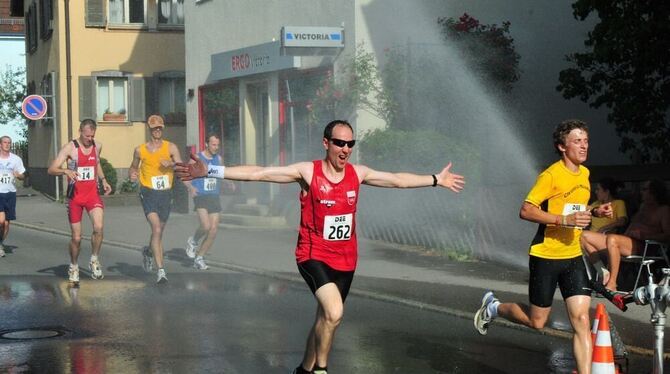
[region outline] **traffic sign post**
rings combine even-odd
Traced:
[[[21,106],[23,115],[28,119],[33,120],[38,120],[43,118],[47,112],[47,104],[45,100],[42,96],[38,95],[30,95],[25,97],[23,101]]]

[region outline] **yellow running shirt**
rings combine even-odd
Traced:
[[[149,152],[145,144],[142,144],[139,149],[139,157],[141,162],[140,167],[139,179],[142,186],[155,190],[167,190],[172,187],[173,177],[173,167],[163,167],[160,162],[163,160],[168,160],[172,161],[169,150],[170,142],[163,140],[160,148],[153,152]]]
[[[589,169],[580,165],[578,172],[574,173],[567,169],[563,161],[559,160],[544,171],[539,175],[535,184],[528,194],[525,201],[554,215],[568,215],[577,211],[585,211],[590,197]],[[561,226],[540,224],[538,231],[530,247],[530,255],[546,259],[567,259],[576,257],[581,255],[580,241],[581,229]]]

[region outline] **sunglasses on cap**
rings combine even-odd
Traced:
[[[350,148],[353,148],[356,142],[356,140],[345,141],[340,139],[335,138],[331,138],[330,141],[336,146],[342,148],[346,145],[347,146]]]

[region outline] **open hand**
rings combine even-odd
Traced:
[[[201,178],[207,176],[208,171],[207,166],[197,155],[191,154],[190,153],[190,157],[194,162],[189,163],[181,162],[175,164],[174,169],[175,173],[177,177],[184,181],[189,181],[196,178]]]
[[[464,188],[465,180],[463,176],[461,175],[451,173],[450,170],[452,163],[450,162],[437,176],[438,185],[443,187],[448,188],[454,192],[458,193]]]

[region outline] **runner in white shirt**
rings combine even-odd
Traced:
[[[2,136],[0,139],[0,236],[0,257],[5,257],[5,253],[4,240],[8,237],[10,222],[16,219],[16,188],[14,184],[15,179],[24,180],[25,167],[20,157],[10,152],[12,143],[12,139],[8,136]]]

